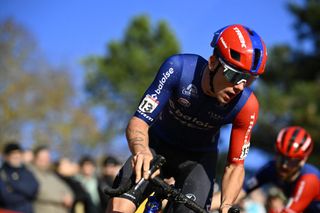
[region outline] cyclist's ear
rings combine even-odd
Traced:
[[[209,59],[209,60],[208,64],[209,70],[214,71],[217,67],[219,63],[218,62],[217,64],[218,60],[215,60],[218,58],[214,55],[211,55]]]
[[[214,70],[216,65],[215,64],[216,59],[215,55],[211,55],[209,59],[208,66],[210,70]]]
[[[299,165],[301,167],[305,164],[308,159],[308,157],[303,158],[300,162]]]

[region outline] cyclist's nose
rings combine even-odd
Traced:
[[[281,168],[286,169],[288,169],[288,163],[287,162],[283,162],[281,165]]]
[[[244,87],[245,89],[245,84],[247,83],[244,82],[239,83],[241,84],[236,84],[235,83],[234,88],[236,92],[240,92],[243,91]]]

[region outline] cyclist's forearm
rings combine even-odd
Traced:
[[[222,182],[221,207],[219,208],[223,208],[225,206],[229,206],[233,205],[236,201],[241,190],[244,178],[245,173],[243,165],[229,164],[231,165],[226,166],[225,171]]]
[[[148,141],[148,129],[149,127],[147,123],[146,123],[142,120],[136,117],[133,117],[129,122],[129,123],[126,130],[126,135],[129,147],[132,154],[134,155],[141,152],[147,151],[149,150]]]
[[[216,192],[215,194],[214,192],[211,203],[211,207],[210,210],[213,211],[218,210],[220,208],[221,202],[221,192]],[[246,197],[246,193],[242,188],[241,190],[235,202],[235,203],[239,203],[242,199]]]
[[[211,204],[211,209],[209,210],[213,211],[218,210],[220,206],[221,202],[221,192],[217,192],[213,194]]]

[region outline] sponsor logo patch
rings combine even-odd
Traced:
[[[233,29],[236,33],[238,36],[239,40],[241,44],[242,49],[243,48],[246,48],[247,47],[245,41],[243,34],[241,32],[238,27],[234,27]]]
[[[162,72],[162,77],[159,81],[159,83],[157,87],[157,89],[155,89],[155,93],[158,95],[160,95],[163,88],[168,78],[174,73],[174,69],[171,67],[170,66],[169,70],[163,73]]]
[[[190,84],[186,87],[188,88],[183,88],[182,93],[183,94],[187,96],[198,97],[197,87],[195,85],[191,84]]]
[[[209,111],[208,114],[210,118],[215,120],[219,120],[219,121],[224,119],[224,117],[219,114],[217,114],[211,111]]]
[[[138,108],[137,112],[141,114],[143,117],[152,122],[154,119],[145,113],[144,113],[140,110]]]
[[[183,98],[179,98],[178,100],[178,104],[179,102],[182,106],[186,107],[190,107],[191,104],[187,99]]]
[[[258,185],[258,181],[255,177],[251,177],[253,178],[250,178],[247,182],[249,188],[251,189],[257,186]]]
[[[193,194],[190,193],[186,194],[186,197],[191,200],[194,201],[196,201],[196,196]]]
[[[241,150],[241,154],[239,158],[234,158],[234,160],[244,160],[247,156],[249,151],[250,145],[249,137],[251,133],[254,123],[255,119],[255,114],[253,114],[250,116],[250,120],[248,128],[246,132],[243,145]]]
[[[212,129],[216,126],[212,126],[209,122],[198,120],[200,119],[196,116],[189,115],[184,113],[180,108],[175,106],[175,103],[171,100],[169,100],[169,104],[170,108],[169,107],[169,112],[173,117],[175,119],[179,121],[182,125],[192,128],[204,130],[211,129]]]
[[[227,49],[227,46],[223,38],[223,37],[220,38],[222,45],[223,43],[224,48]]]

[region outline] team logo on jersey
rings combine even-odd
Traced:
[[[178,104],[179,102],[182,106],[186,107],[190,107],[191,104],[187,99],[183,98],[179,98],[178,100]]]
[[[245,134],[244,142],[243,143],[240,157],[239,158],[235,158],[235,160],[243,160],[247,157],[249,150],[250,146],[250,142],[249,138],[252,131],[253,125],[254,127],[255,117],[256,117],[255,114],[253,114],[250,116],[250,120],[248,128]]]
[[[183,88],[182,93],[183,94],[187,96],[198,97],[198,93],[197,88],[195,85],[191,84],[190,84],[186,87],[188,88]]]
[[[140,114],[146,119],[152,122],[153,122],[154,119],[145,113],[143,112],[139,109],[136,111]]]
[[[196,201],[196,196],[193,194],[190,193],[186,194],[186,197],[191,200],[194,201]]]
[[[252,131],[253,126],[255,121],[255,114],[253,114],[250,116],[250,120],[248,128],[245,135],[244,144],[245,144],[249,143],[250,145],[249,137]]]
[[[255,188],[258,184],[258,180],[254,177],[253,177],[249,179],[248,178],[247,184],[249,189]]]
[[[215,128],[215,126],[212,126],[209,122],[200,120],[199,119],[197,116],[185,114],[183,109],[180,108],[182,107],[178,105],[176,106],[174,102],[170,99],[169,100],[169,112],[173,117],[173,118],[177,120],[183,125],[188,127],[197,129],[206,130]]]
[[[159,81],[157,88],[156,90],[155,88],[155,93],[159,95],[160,95],[161,92],[167,80],[174,72],[174,70],[171,66],[166,72],[162,73],[162,77]]]
[[[209,111],[208,114],[210,118],[210,119],[217,120],[222,120],[225,118],[219,114],[217,114],[211,111]]]

